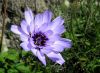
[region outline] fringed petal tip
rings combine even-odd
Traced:
[[[16,34],[20,35],[22,32],[21,28],[16,25],[11,25],[11,31]]]
[[[50,52],[52,53],[48,53],[47,56],[53,61],[61,65],[65,62],[65,61],[61,55],[62,54],[58,53]]]
[[[32,11],[30,8],[27,8],[24,13],[26,22],[28,23],[29,26],[31,22],[34,18]]]

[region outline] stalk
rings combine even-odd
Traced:
[[[3,40],[3,38],[5,30],[5,26],[6,14],[7,4],[7,0],[3,0],[3,6],[2,4],[3,8],[3,12],[2,19],[3,17],[3,21],[2,25],[3,23],[2,28],[1,38],[0,45],[0,52],[1,52]]]

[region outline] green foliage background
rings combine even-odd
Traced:
[[[66,32],[62,35],[62,37],[71,39],[73,44],[72,48],[68,49],[65,49],[64,52],[61,53],[65,60],[65,63],[61,66],[57,64],[56,64],[47,58],[47,66],[43,66],[41,62],[30,52],[25,52],[22,48],[18,46],[20,41],[16,44],[15,43],[16,47],[10,47],[8,51],[6,52],[1,52],[0,55],[0,73],[100,73],[100,1],[98,0],[69,0],[70,4],[69,7],[65,5],[65,0],[59,1],[61,0],[54,0],[49,3],[48,4],[48,9],[50,9],[54,14],[53,18],[54,18],[60,15],[61,16],[64,18],[65,22],[64,24],[66,28]],[[12,12],[11,22],[8,24],[12,23],[16,23],[20,22],[21,18],[24,18],[17,15],[17,13],[13,11]],[[14,35],[8,28],[7,31],[8,29],[7,33],[6,33],[9,39],[15,37],[15,33]],[[15,21],[14,16],[17,16],[17,22]],[[18,37],[14,39],[12,39],[16,42],[15,40],[19,40]],[[37,13],[39,12],[43,12],[43,10],[38,10]],[[30,7],[33,8],[34,10],[34,7]]]

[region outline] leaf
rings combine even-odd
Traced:
[[[29,66],[25,66],[24,63],[20,63],[18,64],[14,67],[22,73],[31,73]]]
[[[3,52],[0,54],[1,56],[1,60],[5,58],[7,58],[14,61],[18,60],[18,55],[19,57],[18,52],[17,53],[15,49],[11,49],[7,52]]]
[[[0,68],[0,73],[5,73],[5,70],[2,68]]]
[[[5,60],[4,57],[8,56],[8,53],[7,52],[3,52],[1,53],[0,54],[0,61],[4,61]]]
[[[20,73],[15,69],[10,69],[6,72],[9,73]]]

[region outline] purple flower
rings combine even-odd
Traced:
[[[21,21],[21,27],[14,25],[11,26],[11,31],[21,36],[20,37],[20,38],[22,42],[20,45],[25,51],[32,51],[33,54],[45,65],[46,65],[45,55],[51,59],[53,61],[61,65],[65,62],[65,61],[61,55],[60,52],[61,52],[66,48],[70,48],[71,46],[71,40],[63,38],[61,38],[61,34],[66,31],[65,30],[63,23],[64,23],[64,20],[59,16],[52,21],[51,20],[52,16],[52,12],[51,12],[47,10],[44,12],[40,14],[38,14],[34,16],[33,15],[32,11],[30,11],[32,10],[28,8],[24,13],[25,17],[25,19]]]

